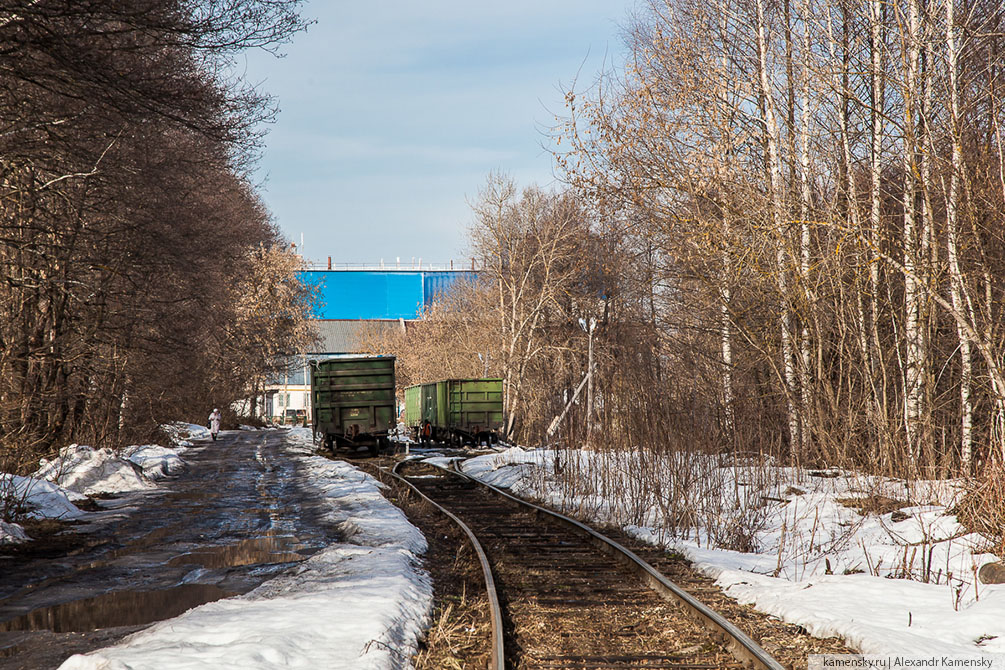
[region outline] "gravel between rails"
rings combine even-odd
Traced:
[[[593,548],[563,525],[548,521],[472,483],[462,481],[420,465],[409,465],[403,474],[437,475],[412,480],[422,491],[463,519],[481,540],[491,562],[503,608],[507,641],[507,667],[522,669],[603,668],[741,668],[704,628],[685,616],[679,605],[664,600],[609,558]]]

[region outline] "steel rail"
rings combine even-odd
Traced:
[[[456,460],[453,469],[431,464],[424,463],[459,476],[485,487],[499,495],[521,505],[532,509],[536,512],[556,519],[570,527],[578,533],[587,537],[593,545],[638,574],[644,583],[665,599],[679,602],[722,643],[737,660],[749,667],[765,670],[786,670],[783,666],[747,635],[724,617],[706,606],[667,578],[629,549],[581,522],[554,511],[519,498],[490,484],[483,482],[456,469]]]
[[[491,653],[487,670],[505,670],[505,652],[503,640],[503,621],[493,575],[485,552],[474,533],[463,521],[427,496],[397,471],[400,466],[411,461],[400,461],[389,471],[381,467],[380,470],[387,473],[396,478],[454,522],[464,531],[474,549],[480,563],[484,576],[489,605],[491,630]]]

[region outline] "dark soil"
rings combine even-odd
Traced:
[[[67,556],[97,547],[107,542],[107,538],[102,538],[87,534],[74,532],[82,523],[77,521],[61,521],[53,519],[30,519],[19,523],[32,541],[23,543],[0,545],[0,566],[6,565],[5,560],[27,561]]]
[[[905,507],[909,507],[913,504],[911,503],[876,494],[863,497],[847,498],[838,498],[837,502],[848,508],[856,510],[862,515],[871,514],[882,515],[887,513],[894,512]]]

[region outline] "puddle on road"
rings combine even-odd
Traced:
[[[198,550],[174,558],[167,564],[173,567],[182,565],[197,564],[210,569],[245,566],[260,564],[297,562],[304,560],[307,556],[294,550],[299,544],[297,538],[292,536],[266,536],[243,540],[235,544],[216,547],[203,547]]]
[[[215,585],[187,584],[168,589],[149,591],[115,591],[91,598],[73,601],[35,610],[27,614],[5,622],[0,622],[0,632],[48,630],[58,633],[83,632],[112,627],[141,625],[177,616],[194,607],[238,594],[222,590]]]

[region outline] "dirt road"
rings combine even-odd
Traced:
[[[285,453],[286,431],[224,431],[218,441],[197,445],[182,455],[189,466],[183,474],[162,483],[158,490],[95,501],[97,511],[49,540],[0,553],[0,670],[56,668],[70,655],[105,646],[156,621],[172,617],[192,607],[224,597],[244,593],[338,539],[336,529],[324,521],[320,507],[303,488],[304,476],[293,459]]]

